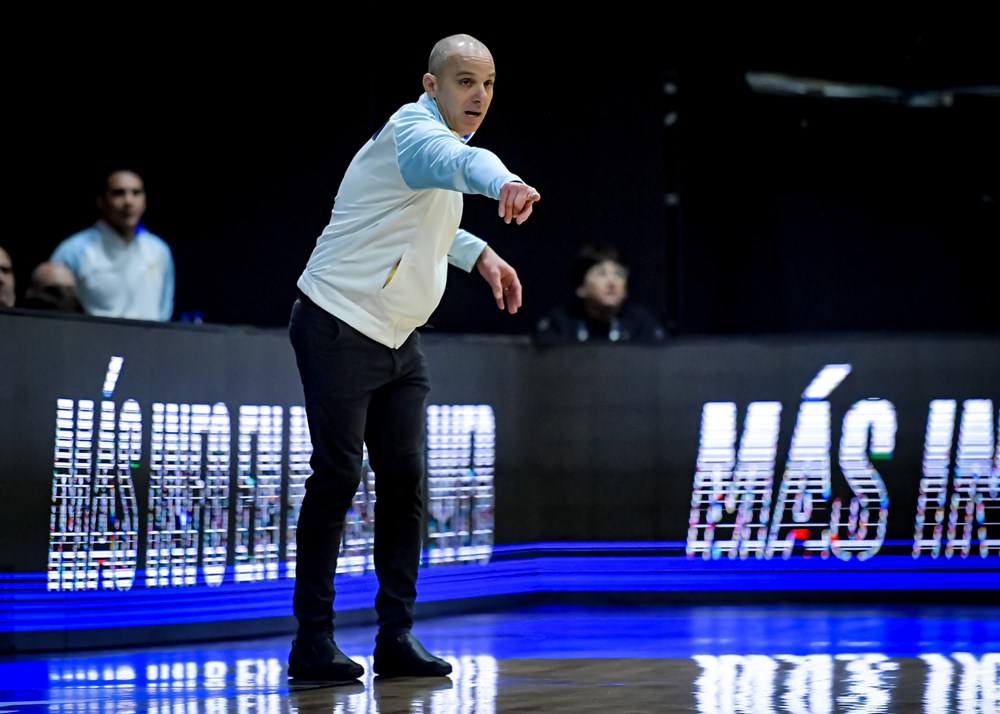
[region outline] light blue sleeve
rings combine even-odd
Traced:
[[[394,123],[396,134],[397,158],[401,175],[407,186],[414,190],[432,188],[455,190],[467,194],[483,195],[495,200],[499,199],[501,188],[505,183],[522,180],[505,166],[498,156],[488,150],[467,145],[443,124],[418,106],[414,105],[400,111]]]
[[[89,231],[82,231],[64,240],[57,245],[50,257],[50,261],[60,263],[68,267],[75,275],[79,276],[80,267],[83,254],[94,238]]]
[[[486,245],[485,241],[466,230],[460,228],[457,232],[456,236],[448,253],[448,263],[468,272],[471,271]]]

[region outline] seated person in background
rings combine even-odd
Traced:
[[[569,307],[556,308],[540,320],[536,328],[535,341],[540,345],[598,342],[659,343],[665,339],[665,330],[653,312],[645,306],[627,301],[629,268],[625,259],[614,246],[587,244],[580,252],[573,264],[571,274],[575,291],[575,299]]]
[[[43,309],[60,311],[82,313],[83,309],[76,292],[76,281],[73,272],[62,263],[47,261],[36,266],[31,275],[29,284],[25,291],[23,307],[31,309]]]
[[[4,248],[0,247],[0,308],[9,307],[14,307],[16,299],[15,286],[15,276],[13,270],[12,260],[10,256]]]
[[[68,266],[76,277],[77,293],[85,312],[92,315],[158,321],[170,321],[174,307],[175,273],[172,253],[166,242],[143,227],[141,220],[146,209],[146,196],[143,178],[133,170],[117,169],[105,174],[97,193],[97,206],[101,216],[95,224],[67,238],[57,246],[50,259]]]

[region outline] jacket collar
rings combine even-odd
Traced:
[[[418,104],[429,110],[438,121],[447,126],[440,112],[435,100],[429,96],[425,91],[418,100]],[[451,131],[464,143],[468,143],[474,134],[474,132],[463,136]]]

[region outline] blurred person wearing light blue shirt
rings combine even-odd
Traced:
[[[107,174],[96,201],[101,216],[95,224],[67,238],[57,246],[49,260],[67,265],[76,277],[78,297],[85,312],[90,315],[155,321],[170,321],[174,311],[175,267],[171,250],[164,240],[146,229],[141,222],[146,209],[146,193],[143,178],[132,169],[116,169]]]

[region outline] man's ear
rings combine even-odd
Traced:
[[[575,293],[578,298],[584,299],[586,295],[586,291],[583,285],[576,287]]]
[[[428,72],[423,75],[423,87],[425,91],[431,98],[435,98],[436,88],[436,76]]]

